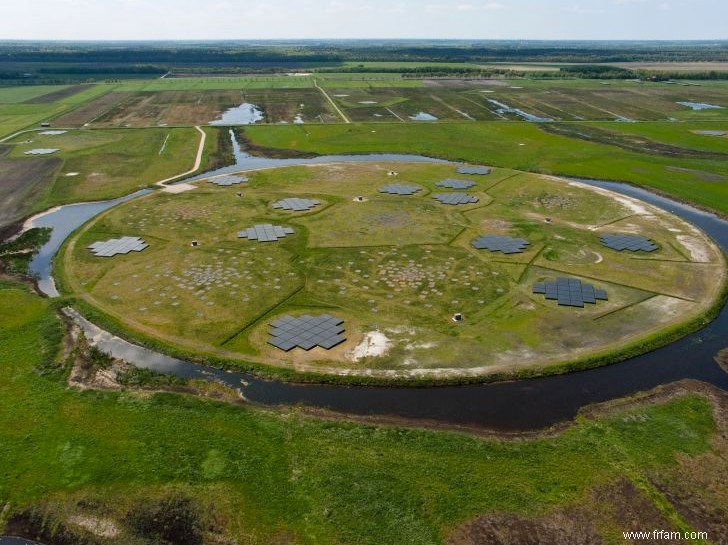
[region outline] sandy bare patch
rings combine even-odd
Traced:
[[[115,522],[109,519],[88,515],[76,515],[69,517],[68,521],[73,524],[80,526],[98,537],[109,538],[113,538],[118,537],[121,531]]]
[[[360,343],[352,350],[347,354],[347,358],[353,361],[358,361],[364,358],[381,356],[387,353],[392,344],[390,339],[385,335],[378,331],[372,331],[366,333]]]
[[[166,185],[162,185],[162,191],[169,193],[176,194],[196,189],[196,186],[191,184],[185,183],[178,183],[180,184]]]
[[[702,241],[695,237],[687,235],[678,235],[676,238],[690,253],[692,261],[697,262],[706,263],[710,262],[710,255],[708,249]]]
[[[597,193],[611,198],[619,203],[634,214],[645,215],[653,215],[655,212],[639,201],[630,197],[625,196],[609,190],[570,180],[567,183],[572,186],[587,189]],[[563,181],[565,179],[551,176],[546,176],[547,179],[559,180]]]
[[[63,175],[66,177],[74,177],[79,175],[81,173],[77,172],[70,172]]]

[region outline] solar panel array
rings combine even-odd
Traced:
[[[627,250],[632,251],[640,251],[651,252],[656,250],[660,247],[654,243],[651,239],[637,235],[613,234],[607,234],[599,236],[602,244],[609,248],[619,251]]]
[[[141,238],[135,237],[123,237],[118,239],[112,239],[105,241],[98,241],[88,246],[94,255],[101,257],[111,257],[119,254],[124,255],[133,252],[141,252],[149,246]]]
[[[437,200],[443,204],[451,205],[455,205],[476,203],[480,200],[478,198],[464,193],[454,192],[452,193],[436,194],[432,197]]]
[[[379,188],[379,192],[383,193],[408,196],[414,194],[422,189],[420,186],[400,184],[393,184],[385,186]]]
[[[457,172],[460,174],[471,175],[487,175],[491,173],[491,168],[487,167],[465,166],[457,168]]]
[[[505,254],[509,254],[522,253],[531,244],[523,238],[517,238],[495,235],[483,235],[472,242],[473,247],[481,250],[486,249],[492,252],[501,252]]]
[[[210,179],[208,182],[222,187],[232,186],[248,182],[250,178],[243,176],[237,176],[230,175],[226,176],[221,176]]]
[[[476,185],[474,182],[468,180],[447,179],[436,183],[438,187],[453,189],[467,189]]]
[[[24,152],[25,155],[45,155],[52,154],[59,151],[59,149],[55,148],[39,148],[30,150]]]
[[[346,338],[341,335],[345,330],[342,326],[343,320],[327,314],[317,316],[305,315],[297,318],[287,315],[271,323],[271,329],[269,333],[272,337],[267,343],[287,352],[297,347],[308,351],[317,346],[324,348],[328,350],[344,342]]]
[[[318,200],[313,199],[291,198],[286,198],[272,204],[272,207],[276,209],[280,209],[292,211],[307,211],[322,203]]]
[[[594,304],[599,300],[608,301],[607,291],[600,289],[596,289],[593,285],[584,283],[580,280],[575,278],[560,277],[555,281],[548,281],[534,284],[533,289],[533,294],[544,294],[547,300],[557,300],[560,306],[570,306],[583,308],[585,303]]]
[[[294,233],[293,229],[289,227],[275,226],[271,224],[259,224],[237,233],[238,238],[245,238],[251,241],[266,242],[271,242],[276,241],[289,235]]]

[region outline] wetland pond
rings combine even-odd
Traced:
[[[409,116],[410,119],[416,121],[436,121],[439,119],[438,118],[431,114],[424,112],[420,112],[415,115]]]
[[[528,121],[535,122],[549,122],[554,120],[552,118],[544,117],[540,117],[526,112],[518,108],[512,107],[499,101],[492,99],[486,99],[491,103],[498,107],[495,113],[501,114],[510,113],[518,116]]]
[[[717,318],[706,327],[664,347],[613,365],[557,376],[484,384],[432,387],[361,387],[267,381],[248,373],[224,371],[167,356],[136,345],[107,333],[71,310],[67,310],[99,348],[136,366],[187,378],[199,378],[222,383],[239,390],[251,402],[266,406],[300,405],[354,415],[394,417],[453,425],[465,425],[505,431],[516,431],[540,429],[572,418],[586,405],[611,400],[686,378],[704,381],[728,390],[728,376],[715,361],[714,356],[728,344],[725,333],[728,329],[728,307],[723,307]],[[49,262],[64,239],[75,229],[103,210],[142,194],[136,193],[121,199],[88,205],[68,205],[39,219],[37,225],[54,227],[53,237],[31,264],[32,269],[40,278],[39,287],[53,286]],[[588,180],[579,181],[637,198],[666,210],[697,226],[710,235],[722,249],[728,251],[728,222],[708,213],[626,184]],[[271,167],[338,162],[387,161],[437,161],[431,158],[396,154],[337,156],[323,156],[305,159],[273,159],[249,156],[233,139],[237,164],[200,175],[193,179],[207,178],[212,175]]]
[[[264,114],[256,105],[248,103],[243,103],[238,106],[231,108],[222,113],[222,118],[209,122],[210,125],[222,126],[231,125],[246,125],[253,124],[264,119]]]
[[[688,101],[680,101],[676,103],[688,107],[695,111],[710,109],[722,109],[723,107],[718,105],[714,105],[705,103],[692,102]]]

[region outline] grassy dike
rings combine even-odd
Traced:
[[[173,494],[195,498],[205,533],[229,536],[252,543],[268,543],[282,535],[299,544],[356,543],[442,543],[459,524],[479,514],[501,510],[533,519],[560,507],[582,503],[593,489],[627,477],[665,518],[665,527],[690,527],[651,483],[650,475],[677,472],[681,463],[709,454],[716,427],[710,403],[699,394],[681,395],[645,406],[615,409],[593,417],[580,417],[575,425],[555,436],[511,441],[479,438],[458,433],[371,426],[308,417],[294,409],[271,411],[172,394],[139,395],[131,392],[81,392],[68,388],[63,381],[67,369],[54,365],[62,331],[52,303],[16,283],[4,282],[0,284],[0,446],[0,500],[5,518],[31,505],[47,504],[57,527],[71,515],[103,516],[116,522],[120,532],[114,543],[143,543],[128,524],[135,504]],[[601,534],[614,535],[619,529],[614,522],[598,529]]]

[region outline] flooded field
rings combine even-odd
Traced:
[[[227,110],[222,114],[221,118],[209,122],[210,125],[246,125],[253,124],[264,119],[264,114],[256,105],[248,103],[242,103],[241,105]]]

